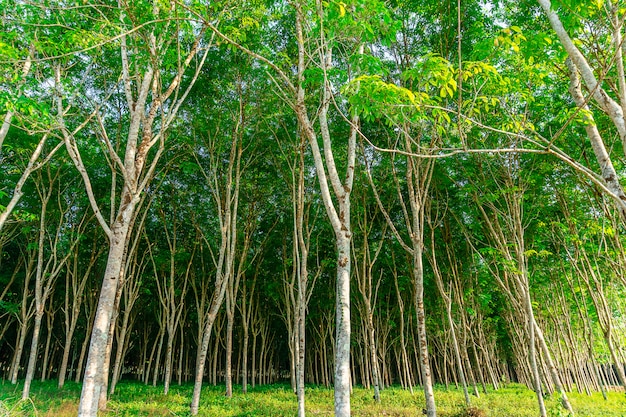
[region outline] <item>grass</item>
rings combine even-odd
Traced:
[[[198,415],[216,417],[271,417],[292,416],[296,415],[296,399],[288,385],[272,385],[253,388],[245,395],[237,385],[232,399],[224,398],[224,386],[204,386]],[[538,415],[535,394],[520,384],[510,384],[504,388],[479,397],[471,397],[472,407],[465,408],[462,391],[454,389],[446,390],[439,386],[435,392],[439,417],[534,417]],[[99,414],[104,417],[145,416],[189,416],[189,405],[192,389],[192,385],[172,386],[168,395],[163,395],[162,387],[153,387],[134,382],[121,382],[108,404],[109,411]],[[0,417],[36,416],[45,417],[68,417],[76,415],[80,388],[80,384],[68,383],[62,390],[56,389],[56,381],[32,383],[31,400],[21,400],[21,384],[15,385],[0,380]],[[356,417],[371,417],[375,416],[396,417],[419,416],[424,405],[423,395],[419,390],[413,395],[397,386],[381,391],[381,404],[374,403],[372,391],[356,387],[351,398],[352,415]],[[608,402],[598,393],[591,396],[575,393],[568,394],[578,417],[626,417],[626,397],[624,393],[610,392]],[[333,416],[333,390],[324,387],[308,386],[307,391],[307,416]],[[556,395],[546,399],[546,406],[550,417],[567,416]]]

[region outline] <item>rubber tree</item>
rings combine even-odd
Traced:
[[[0,72],[0,82],[3,93],[0,97],[0,155],[10,157],[16,154],[25,155],[24,148],[30,148],[28,162],[16,168],[21,174],[14,184],[11,198],[6,204],[0,203],[0,232],[3,229],[24,194],[24,187],[31,174],[44,166],[57,151],[62,148],[62,141],[51,140],[54,124],[50,116],[52,101],[49,85],[42,81],[48,74],[49,66],[45,59],[49,53],[60,53],[61,46],[50,47],[49,38],[55,38],[59,36],[50,18],[40,11],[42,6],[25,2],[19,3],[3,1],[0,5],[0,12],[3,16],[0,22],[0,60],[4,63]],[[32,144],[28,144],[21,135],[26,135],[37,141]],[[37,29],[49,25],[45,30]],[[49,147],[51,141],[53,146]]]
[[[479,169],[485,173],[482,188],[472,180],[473,199],[480,214],[485,233],[495,255],[493,277],[512,305],[512,309],[526,324],[528,343],[528,360],[531,366],[533,382],[541,415],[547,415],[543,401],[541,379],[537,360],[539,356],[535,348],[539,347],[550,377],[561,397],[564,408],[573,413],[571,406],[542,328],[536,320],[531,291],[531,275],[528,267],[530,254],[527,245],[526,230],[528,226],[524,197],[528,187],[530,170],[522,171],[525,162],[522,155],[510,153],[505,155],[494,166],[483,160]],[[490,193],[484,184],[489,184],[488,177],[493,178],[494,191]]]
[[[263,53],[245,45],[234,35],[220,31],[207,21],[207,24],[221,39],[253,57],[271,70],[280,95],[293,110],[298,121],[300,130],[310,146],[323,202],[330,222],[334,231],[337,254],[335,363],[334,380],[335,415],[341,417],[350,416],[350,294],[351,252],[350,199],[354,178],[354,168],[359,117],[356,113],[346,114],[345,102],[338,91],[342,80],[333,79],[333,73],[337,70],[344,70],[343,77],[352,80],[359,74],[359,64],[347,66],[351,57],[358,61],[357,57],[363,54],[365,43],[375,40],[376,34],[392,32],[391,20],[383,3],[373,0],[344,3],[328,3],[317,1],[298,1],[288,4],[277,3],[272,6],[293,17],[293,26],[289,28],[291,44],[295,43],[295,61],[286,63],[275,61]],[[338,161],[340,136],[344,138],[342,161]],[[344,115],[344,122],[334,122],[334,112]],[[315,106],[309,106],[309,100],[315,100]],[[343,68],[336,67],[336,62],[342,62]],[[281,55],[283,51],[275,51],[275,55]],[[342,43],[344,48],[335,48]]]
[[[52,79],[55,99],[54,118],[65,147],[81,178],[92,209],[108,240],[109,252],[92,329],[78,413],[79,416],[96,416],[103,381],[108,378],[107,347],[119,284],[123,278],[124,259],[137,210],[143,194],[151,182],[168,138],[168,131],[192,86],[203,63],[210,43],[200,43],[203,33],[203,27],[188,20],[185,10],[176,3],[147,2],[133,5],[121,0],[113,7],[94,7],[77,20],[67,2],[47,5],[48,12],[54,14],[66,31],[65,35],[95,40],[84,35],[87,28],[101,32],[100,36],[116,42],[104,43],[107,54],[69,52],[53,64],[54,72]],[[92,185],[93,172],[88,169],[92,164],[94,146],[105,156],[105,167],[109,168],[110,205],[108,219]],[[97,82],[76,85],[74,76],[83,77],[93,70]],[[70,65],[89,59],[90,65]],[[119,95],[112,99],[113,91],[119,91]],[[113,100],[121,105],[106,105]],[[116,74],[110,78],[106,75],[110,71]],[[89,125],[89,133],[81,130]]]
[[[211,259],[215,273],[213,292],[208,302],[201,296],[202,302],[197,302],[197,306],[203,308],[197,313],[201,318],[202,327],[199,336],[193,392],[190,407],[191,415],[198,415],[203,377],[213,326],[224,301],[230,281],[234,279],[237,242],[238,218],[241,180],[243,171],[242,162],[243,149],[241,138],[236,127],[239,123],[235,122],[226,140],[213,132],[209,132],[203,143],[196,144],[198,150],[193,152],[201,175],[205,182],[215,208],[215,214],[212,218],[217,219],[218,236],[214,236],[204,227],[197,225],[196,227],[205,245],[211,253]],[[236,111],[235,118],[243,115]]]
[[[566,65],[569,77],[569,91],[584,120],[585,130],[606,186],[605,192],[614,200],[623,220],[626,221],[626,194],[621,184],[611,156],[607,148],[611,149],[597,126],[594,114],[589,105],[590,99],[598,106],[593,109],[608,118],[621,141],[624,153],[626,150],[626,85],[623,44],[624,19],[625,14],[618,2],[607,1],[605,7],[581,3],[575,6],[577,19],[573,20],[573,24],[566,28],[560,16],[561,11],[554,7],[550,0],[537,0],[561,46],[567,54]],[[603,45],[611,59],[606,61],[595,59],[593,50],[598,42],[607,44]],[[606,39],[594,38],[595,34],[582,28],[589,22],[602,28],[602,32],[607,34]],[[587,88],[588,96],[583,93],[583,86]],[[608,91],[615,90],[615,96]],[[581,38],[575,42],[576,37]]]
[[[34,291],[35,305],[33,330],[28,365],[21,397],[26,400],[30,394],[30,388],[34,375],[38,354],[40,331],[46,304],[53,290],[57,279],[80,240],[80,233],[85,227],[86,216],[78,223],[73,231],[67,229],[65,218],[70,210],[71,200],[66,206],[62,203],[64,199],[60,196],[64,191],[61,186],[62,174],[62,166],[55,169],[48,165],[37,176],[36,186],[41,202],[41,209],[39,217],[39,228],[37,244],[37,259],[35,275],[35,287]],[[48,224],[48,205],[55,190],[57,194],[56,227],[50,228]]]

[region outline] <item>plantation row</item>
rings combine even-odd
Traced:
[[[292,417],[297,406],[297,400],[289,386],[284,384],[266,385],[242,394],[240,386],[235,386],[232,398],[224,398],[224,385],[214,386],[210,384],[203,389],[198,415],[209,417],[234,417],[238,416],[273,417]],[[465,406],[462,390],[437,386],[435,391],[438,407],[438,414],[444,417],[531,417],[536,415],[536,402],[532,391],[519,384],[510,384],[495,391],[489,387],[489,394],[472,397],[472,406]],[[107,412],[101,414],[128,417],[143,415],[188,415],[189,410],[188,401],[192,389],[191,385],[173,385],[170,395],[162,395],[162,387],[154,387],[140,383],[122,382],[107,404]],[[20,400],[19,388],[8,383],[0,384],[0,410],[9,417],[28,415],[71,417],[76,415],[81,385],[69,382],[63,390],[58,390],[55,383],[34,381],[30,400]],[[383,390],[380,404],[373,402],[370,389],[354,387],[352,395],[354,417],[373,417],[383,415],[394,417],[407,417],[417,415],[425,406],[423,397],[397,386]],[[626,404],[623,393],[610,392],[605,402],[600,393],[591,395],[572,393],[571,399],[579,414],[589,417],[609,417],[621,415]],[[306,391],[307,400],[306,411],[309,415],[333,416],[332,390],[321,386],[307,386]],[[563,414],[563,408],[555,396],[545,398],[550,415]]]
[[[474,397],[513,382],[532,388],[541,417],[548,416],[546,397],[554,393],[565,413],[576,413],[570,393],[603,395],[626,385],[626,194],[623,187],[626,134],[626,79],[622,43],[626,10],[620,2],[560,0],[486,1],[156,1],[0,1],[0,270],[0,377],[19,389],[26,401],[36,379],[82,383],[77,415],[92,417],[105,408],[123,379],[160,387],[167,398],[173,384],[194,384],[187,402],[191,416],[200,413],[203,384],[223,384],[227,399],[239,383],[242,390],[287,381],[296,395],[298,417],[306,415],[305,383],[333,387],[335,416],[350,417],[353,386],[371,389],[373,403],[381,403],[384,389],[396,384],[412,393],[419,389],[427,417],[437,416],[435,385],[460,387],[467,409]]]

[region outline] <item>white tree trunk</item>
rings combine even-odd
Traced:
[[[31,383],[34,377],[35,366],[37,357],[38,345],[42,319],[43,312],[36,311],[34,320],[33,333],[28,363],[27,371],[23,388],[22,395],[22,399],[26,399],[29,398],[30,388]]]
[[[108,259],[93,326],[87,359],[87,366],[85,370],[78,413],[78,417],[97,417],[98,403],[102,386],[102,378],[108,378],[108,375],[102,376],[102,370],[104,369],[110,324],[114,307],[117,289],[123,266],[123,259],[127,238],[129,223],[127,222],[111,229]]]
[[[436,407],[432,382],[426,333],[424,302],[423,296],[424,284],[422,246],[421,243],[414,245],[413,268],[413,272],[415,299],[414,299],[416,311],[417,325],[417,331],[420,365],[422,381],[426,404],[426,415],[429,417],[436,417]]]
[[[350,366],[350,337],[351,333],[350,318],[350,277],[351,257],[350,252],[351,246],[351,242],[349,233],[340,232],[336,234],[338,255],[336,291],[336,333],[335,356],[335,374],[334,383],[335,415],[338,417],[348,417],[351,415],[350,410],[350,395],[351,389]]]
[[[194,388],[191,405],[191,414],[195,416],[198,414],[201,389],[209,343],[213,324],[216,318],[224,297],[224,291],[220,294],[216,294],[212,302],[212,306],[205,320],[205,326],[201,342],[199,349],[198,362],[196,365],[196,369],[194,383]]]

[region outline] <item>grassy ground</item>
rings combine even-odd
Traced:
[[[223,387],[204,387],[199,415],[221,417],[294,416],[296,411],[296,398],[287,385],[272,385],[252,389],[245,395],[235,387],[235,395],[230,399],[223,397]],[[435,392],[439,417],[536,417],[538,413],[534,393],[520,385],[512,384],[504,388],[479,397],[472,397],[472,408],[465,409],[462,392],[455,390],[445,390],[441,387]],[[100,415],[105,416],[189,416],[188,407],[192,390],[192,385],[173,386],[167,396],[162,394],[162,387],[153,387],[131,382],[121,382],[109,403],[109,411]],[[0,381],[0,417],[12,417],[16,416],[67,417],[76,415],[80,385],[68,383],[63,390],[58,390],[54,381],[43,383],[33,382],[31,400],[21,401],[21,385],[14,386],[6,381]],[[383,390],[381,404],[374,404],[371,391],[355,387],[352,398],[352,416],[378,416],[396,417],[420,416],[424,405],[422,393],[417,390],[414,395],[397,387]],[[591,396],[573,393],[569,395],[578,417],[626,417],[626,397],[623,393],[611,392],[608,401],[604,401],[600,393]],[[332,416],[333,390],[322,387],[308,387],[307,392],[307,416]],[[555,397],[546,399],[547,415],[554,417],[567,415]]]

